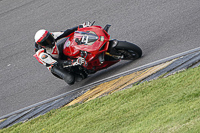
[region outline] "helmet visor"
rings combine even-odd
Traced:
[[[41,42],[37,42],[40,43],[38,44],[44,47],[51,48],[55,46],[55,41],[54,37],[50,34],[48,34]]]

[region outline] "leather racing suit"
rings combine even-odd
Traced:
[[[82,24],[78,26],[74,27],[63,32],[51,32],[51,33],[55,39],[56,43],[54,47],[52,48],[44,48],[39,45],[36,42],[35,45],[35,49],[34,49],[38,58],[39,58],[39,62],[46,66],[49,71],[51,71],[52,74],[57,77],[64,80],[64,81],[70,85],[74,84],[76,80],[77,81],[80,81],[85,78],[87,77],[87,74],[85,72],[80,74],[74,73],[71,71],[67,71],[67,69],[64,69],[63,66],[69,66],[69,67],[73,66],[77,66],[83,64],[85,60],[84,59],[84,58],[73,59],[67,58],[67,56],[63,54],[63,47],[64,43],[57,43],[58,40],[64,38],[68,37],[71,33],[75,32],[78,28],[82,28]]]

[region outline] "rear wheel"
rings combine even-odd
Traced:
[[[120,54],[124,57],[121,59],[126,60],[134,60],[140,58],[142,56],[142,52],[141,48],[140,48],[136,45],[132,43],[124,41],[118,41],[118,43],[116,47],[115,48],[119,54]]]

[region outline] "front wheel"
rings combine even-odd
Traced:
[[[141,57],[142,56],[142,52],[141,48],[134,44],[129,42],[123,41],[118,41],[118,43],[116,47],[114,48],[116,49],[118,53],[122,55],[122,60],[135,60]]]

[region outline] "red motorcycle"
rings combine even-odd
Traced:
[[[92,26],[78,29],[78,30],[73,33],[59,42],[58,43],[63,45],[63,53],[65,57],[65,55],[69,58],[77,58],[81,57],[85,58],[85,62],[83,66],[78,67],[78,69],[72,69],[68,67],[66,68],[68,71],[72,71],[76,73],[92,74],[100,70],[107,68],[112,65],[118,62],[122,59],[123,60],[135,60],[141,57],[142,55],[142,51],[139,47],[132,43],[124,41],[119,41],[115,39],[111,40],[109,33],[108,35],[108,30],[111,25],[106,25],[103,29],[101,26],[97,26],[92,24]]]
[[[68,38],[64,44],[64,48],[63,53],[68,56],[72,58],[84,57],[86,62],[84,65],[84,69],[86,70],[88,74],[90,74],[103,69],[107,68],[112,65],[118,62],[122,59],[123,60],[134,60],[140,58],[142,55],[142,51],[139,47],[132,43],[124,41],[112,40],[110,39],[110,35],[108,34],[108,30],[110,26],[111,25],[107,25],[103,28],[99,26],[94,25],[89,27],[81,28],[76,31]]]

